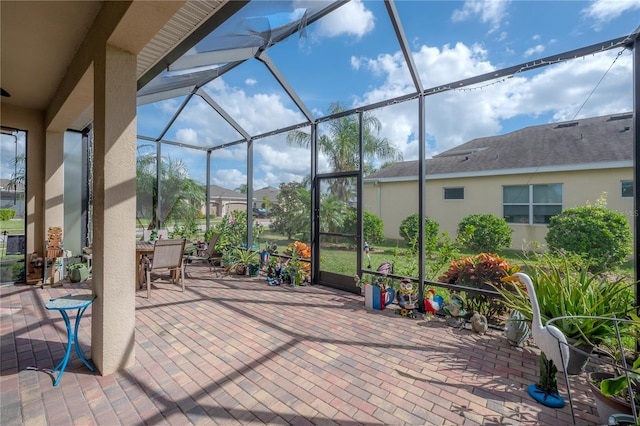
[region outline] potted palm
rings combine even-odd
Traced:
[[[259,253],[252,249],[238,248],[234,248],[230,253],[230,258],[229,256],[230,263],[227,267],[227,271],[235,271],[236,274],[241,275],[246,275],[249,269],[250,265],[259,264]]]
[[[559,328],[576,349],[570,350],[569,364],[566,371],[570,374],[578,374],[583,371],[592,349],[609,341],[615,336],[615,324],[602,318],[625,318],[633,309],[633,284],[624,277],[612,277],[608,275],[590,273],[586,264],[577,260],[570,260],[564,255],[541,254],[536,258],[537,262],[526,263],[523,269],[527,271],[533,283],[539,304],[542,324],[554,318],[553,325]],[[503,303],[510,309],[519,311],[523,316],[525,321],[530,322],[532,318],[532,308],[527,291],[520,283],[510,281],[507,286],[493,286],[503,297]]]

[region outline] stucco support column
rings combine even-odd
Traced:
[[[107,375],[134,364],[135,316],[135,223],[136,201],[136,55],[107,45],[102,52],[97,52],[94,64],[94,175],[93,266],[92,271],[94,291],[97,297],[92,308],[92,359],[102,374]]]
[[[45,207],[44,205],[45,245],[46,243],[46,234],[49,227],[63,227],[64,219],[64,201],[63,197],[64,191],[64,132],[46,132],[45,155]],[[44,247],[37,249],[40,253]]]

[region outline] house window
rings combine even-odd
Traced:
[[[463,200],[464,198],[464,187],[454,187],[450,188],[443,188],[444,190],[444,199],[447,200]]]
[[[552,216],[559,214],[562,210],[562,193],[563,189],[562,184],[546,184],[542,185],[525,185],[503,186],[503,216],[508,223],[539,224],[548,224]]]
[[[625,181],[621,181],[621,197],[624,198],[632,198],[633,196],[633,181],[629,180],[623,180]]]

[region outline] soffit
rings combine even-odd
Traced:
[[[1,87],[9,92],[11,97],[2,97],[2,103],[33,109],[44,110],[52,98],[77,50],[104,2],[98,1],[65,2],[37,1],[10,1],[2,0],[0,4],[0,81]]]
[[[0,86],[11,94],[11,97],[2,97],[2,104],[8,104],[36,110],[45,110],[50,103],[77,51],[103,5],[103,1],[15,1],[1,0],[0,8]],[[139,53],[137,75],[141,76],[217,11],[227,0],[222,1],[186,1],[180,9]],[[93,108],[89,108],[72,124],[71,129],[80,130],[92,121]]]

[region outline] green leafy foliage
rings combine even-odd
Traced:
[[[628,221],[623,214],[609,209],[601,202],[595,206],[588,205],[564,210],[561,214],[552,217],[548,229],[546,239],[549,249],[554,251],[565,250],[579,255],[591,264],[591,270],[603,270],[622,265],[631,251],[631,243],[632,235]]]
[[[363,211],[363,235],[364,241],[368,242],[371,244],[381,244],[385,241],[383,220],[374,214],[366,211]],[[347,213],[344,219],[344,226],[345,230],[351,230],[356,229],[357,219],[357,215],[356,210],[352,209],[347,212]]]
[[[627,381],[627,374],[622,373],[613,377],[605,379],[600,382],[600,390],[603,395],[610,397],[615,396],[619,396],[629,401],[628,396],[628,388],[629,384]],[[635,402],[636,406],[640,406],[640,356],[638,356],[633,363],[631,370],[628,374],[631,385],[633,387],[635,398]]]
[[[0,209],[0,221],[4,221],[9,220],[15,218],[16,214],[16,211],[12,209]]]
[[[271,225],[271,229],[279,233],[286,235],[288,239],[292,239],[293,236],[302,233],[310,233],[310,193],[301,183],[293,182],[280,184],[278,198],[278,202],[271,206],[271,213],[273,221]]]
[[[494,253],[511,245],[513,231],[504,219],[491,214],[473,214],[464,218],[458,225],[457,236],[462,245],[473,251]]]
[[[590,272],[586,263],[574,260],[562,255],[558,256],[545,253],[536,256],[535,262],[528,263],[524,267],[531,279],[535,290],[540,309],[541,320],[543,324],[553,318],[564,318],[553,321],[553,325],[559,328],[567,338],[577,339],[576,344],[585,343],[596,346],[616,336],[613,321],[594,318],[582,318],[583,316],[613,318],[625,318],[633,309],[634,300],[633,285],[626,276],[615,277],[609,274],[595,274]],[[526,288],[521,283],[509,281],[505,286],[493,286],[504,298],[504,304],[510,309],[518,310],[530,322],[532,318],[532,307]],[[628,333],[623,328],[622,333]]]
[[[188,168],[182,160],[177,160],[166,157],[161,157],[160,166],[161,170],[160,177],[160,200],[158,199],[156,166],[157,168],[155,149],[149,145],[145,145],[138,148],[140,152],[137,157],[136,170],[136,218],[141,219],[149,219],[148,229],[154,229],[158,223],[192,220],[198,216],[200,209],[206,202],[206,196],[205,185],[200,184],[189,177]],[[161,217],[156,217],[159,205]],[[142,153],[145,149],[151,151],[146,154]]]
[[[400,234],[409,246],[415,248],[417,244],[419,232],[419,215],[416,212],[403,219],[400,225]],[[427,253],[433,252],[437,245],[438,241],[439,223],[425,216],[425,249]]]
[[[519,266],[513,265],[508,261],[500,256],[488,253],[481,253],[474,256],[465,257],[459,260],[451,262],[449,269],[437,280],[441,282],[486,290],[492,290],[496,287],[504,288],[505,284],[500,280],[519,271]],[[480,294],[474,294],[469,292],[464,299],[470,315],[475,311],[486,316],[488,320],[498,321],[499,317],[507,312],[507,308],[502,302],[502,298]]]
[[[185,239],[188,241],[195,241],[200,232],[198,225],[193,219],[189,219],[184,225],[175,224],[174,230],[171,234],[171,238],[178,239]]]

